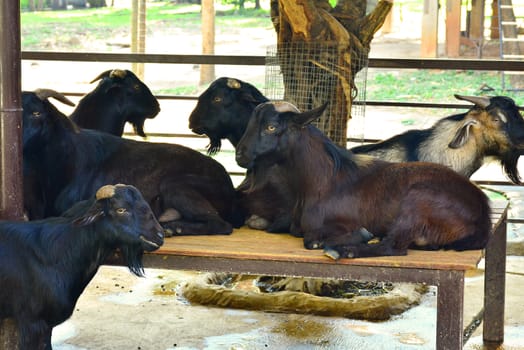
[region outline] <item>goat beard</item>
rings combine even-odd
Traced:
[[[220,151],[221,147],[221,140],[220,138],[216,139],[214,138],[210,138],[210,142],[207,147],[207,151],[208,155],[214,155],[218,153]]]
[[[141,122],[132,122],[132,124],[135,134],[136,134],[142,137],[146,137],[146,135],[144,131],[144,123],[143,121]]]
[[[511,151],[506,153],[501,157],[500,161],[506,175],[513,183],[517,184],[521,184],[519,172],[517,168],[518,160],[520,156],[520,152],[514,150]]]
[[[142,261],[143,251],[140,245],[135,245],[131,246],[127,245],[119,248],[121,252],[125,263],[131,272],[135,275],[139,277],[144,277],[144,269]]]

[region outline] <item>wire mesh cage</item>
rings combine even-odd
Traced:
[[[331,42],[317,43],[293,42],[268,47],[266,57],[265,96],[272,100],[285,100],[294,104],[301,110],[311,110],[329,101],[328,107],[316,124],[326,135],[336,142],[345,146],[348,137],[362,139],[364,132],[365,102],[367,71],[367,55],[357,55],[346,46]]]

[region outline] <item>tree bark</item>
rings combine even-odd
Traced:
[[[271,19],[277,34],[277,55],[283,76],[286,100],[293,102],[301,109],[307,110],[316,107],[323,102],[330,101],[329,106],[317,125],[336,143],[345,147],[347,136],[347,122],[351,117],[352,102],[356,95],[355,76],[367,63],[371,40],[383,23],[392,6],[392,0],[380,0],[374,10],[366,15],[366,0],[339,0],[334,8],[327,0],[271,0]],[[328,82],[332,84],[328,91],[325,86]]]

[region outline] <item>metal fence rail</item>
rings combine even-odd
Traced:
[[[266,56],[230,55],[183,55],[161,54],[120,53],[64,52],[21,51],[22,60],[62,61],[77,62],[116,62],[139,63],[168,64],[195,64],[264,66],[266,62]],[[369,58],[368,68],[395,69],[421,69],[495,71],[524,71],[524,61],[516,60],[486,59],[413,59],[391,58]],[[425,108],[434,108],[438,109],[447,108],[470,108],[470,104],[409,102],[383,101],[358,101],[354,103],[363,103],[370,106]],[[180,138],[204,138],[199,135],[168,133],[148,133],[152,136]],[[160,95],[156,95],[157,99],[176,100],[196,100],[199,96]],[[497,185],[513,185],[509,182],[489,181],[481,181],[482,184]],[[83,94],[75,92],[62,92],[71,96],[82,96]],[[234,172],[231,175],[241,175],[243,174]],[[366,142],[379,141],[365,139]],[[348,141],[353,140],[348,137]]]
[[[22,60],[64,61],[77,62],[120,62],[166,64],[195,64],[264,66],[266,62],[266,56],[230,55],[182,55],[160,54],[115,53],[67,52],[21,51]],[[524,61],[514,60],[484,59],[416,59],[386,58],[369,58],[368,68],[397,69],[427,69],[456,70],[501,71],[524,71]],[[365,105],[374,106],[432,108],[468,108],[466,104],[453,104],[410,102],[365,101]],[[196,100],[197,96],[160,95],[156,97],[162,99],[185,100]],[[72,92],[63,92],[72,96],[79,96],[80,94]]]

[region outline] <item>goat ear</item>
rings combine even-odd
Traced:
[[[105,213],[101,205],[97,202],[95,202],[87,211],[84,215],[78,218],[73,221],[73,224],[77,226],[85,226],[90,224],[94,222],[104,215]]]
[[[249,92],[243,92],[241,95],[242,99],[248,102],[257,103],[261,103]]]
[[[470,137],[471,131],[472,130],[470,130],[473,125],[477,124],[477,120],[469,120],[460,128],[459,128],[451,141],[447,146],[453,149],[457,149],[461,147],[463,147]]]
[[[328,104],[328,102],[327,102],[316,108],[309,111],[304,112],[295,114],[292,117],[292,121],[297,124],[301,126],[304,126],[312,122],[317,119],[322,115],[326,108]]]

